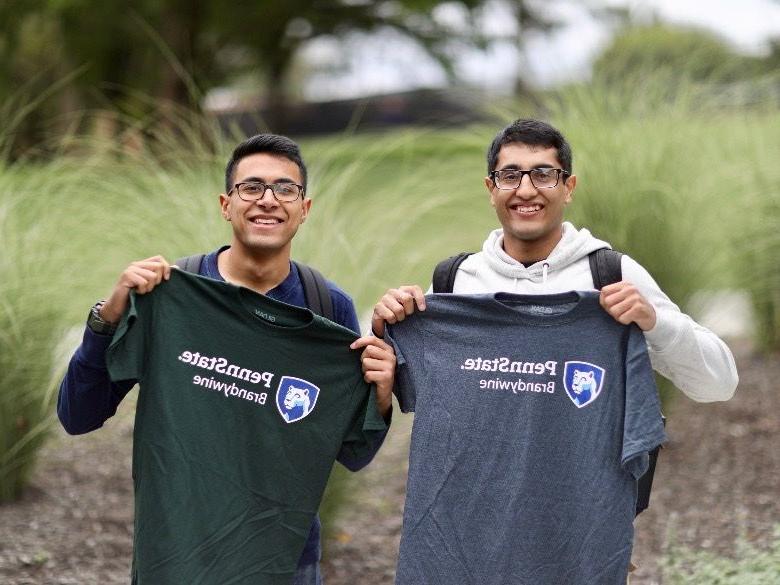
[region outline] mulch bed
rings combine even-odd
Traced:
[[[780,438],[780,357],[760,357],[741,350],[738,358],[741,380],[736,397],[726,404],[697,404],[682,398],[675,403],[668,422],[669,445],[661,454],[650,509],[638,518],[634,559],[640,568],[632,579],[632,585],[662,584],[658,562],[669,544],[730,555],[739,537],[763,547],[771,541],[774,526],[780,524],[780,500],[777,496],[780,483]],[[130,469],[132,439],[132,402],[127,400],[116,417],[99,432],[71,438],[59,430],[45,450],[28,492],[21,501],[0,506],[0,582],[4,585],[107,585],[128,583],[132,538],[132,488]],[[389,438],[374,463],[353,478],[351,500],[330,530],[325,545],[324,573],[327,585],[392,584],[400,534],[411,418],[397,413]]]

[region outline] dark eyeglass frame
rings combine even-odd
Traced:
[[[267,190],[270,189],[274,198],[279,202],[294,202],[300,197],[305,199],[305,190],[304,186],[293,182],[267,183],[259,181],[248,181],[235,184],[230,190],[227,195],[229,196],[235,191],[239,198],[244,201],[249,202],[257,201],[263,198]],[[262,188],[260,195],[248,199],[242,195],[240,187],[243,185],[255,185]],[[297,187],[298,191],[295,197],[291,199],[285,198],[281,198],[277,192],[277,188],[293,186]]]
[[[528,175],[533,187],[537,189],[548,189],[557,187],[563,174],[564,180],[571,174],[560,168],[538,167],[530,170],[512,169],[507,169],[495,170],[489,173],[489,177],[492,181],[495,187],[501,190],[514,190],[520,187],[524,176]],[[543,186],[537,186],[534,182],[532,173],[539,171],[556,171],[556,181],[553,185]],[[508,171],[521,174],[516,186],[510,187],[505,186],[503,187],[498,185],[498,178],[499,174],[506,171]]]

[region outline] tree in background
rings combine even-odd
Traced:
[[[482,47],[491,42],[476,32],[476,28],[454,30],[436,19],[436,9],[444,4],[457,5],[473,18],[477,10],[488,4],[488,0],[377,0],[291,0],[268,2],[253,0],[206,0],[194,3],[181,0],[141,0],[131,3],[119,0],[0,0],[0,105],[13,95],[25,102],[46,101],[37,116],[27,117],[27,135],[31,129],[43,130],[42,120],[65,113],[94,108],[112,109],[136,119],[156,115],[164,104],[198,109],[203,93],[250,72],[261,78],[261,91],[271,111],[280,115],[289,99],[288,74],[298,52],[308,41],[327,35],[342,37],[351,32],[391,28],[416,41],[452,74],[448,49],[454,41]],[[523,30],[548,27],[551,23],[526,0],[505,0]],[[49,89],[70,76],[74,77],[67,89],[48,99]]]
[[[658,24],[647,26],[629,26],[617,35],[595,62],[593,68],[594,77],[609,84],[618,84],[644,77],[651,74],[655,76],[664,75],[671,79],[684,79],[696,82],[731,82],[750,78],[769,72],[769,66],[765,59],[739,54],[716,34],[700,29]]]
[[[206,34],[206,22],[200,7],[204,3],[186,3],[179,0],[144,0],[132,3],[116,0],[5,0],[0,6],[0,103],[16,108],[21,104],[38,103],[39,107],[24,120],[16,134],[16,151],[28,143],[37,143],[47,134],[51,123],[59,134],[73,122],[74,116],[94,109],[107,110],[136,119],[143,118],[164,104],[197,107],[200,97],[196,89],[201,83],[206,87],[221,81],[219,70],[215,67],[213,39]],[[50,89],[63,83],[65,87],[55,93]]]

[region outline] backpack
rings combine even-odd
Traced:
[[[307,265],[293,261],[299,273],[302,283],[307,307],[313,312],[332,321],[334,320],[333,304],[327,282],[323,275],[317,270]],[[183,270],[195,274],[199,274],[205,254],[197,254],[177,259],[174,264]]]
[[[610,249],[605,248],[591,252],[588,256],[591,272],[595,288],[599,290],[604,286],[622,280],[621,253]],[[433,293],[452,293],[456,274],[459,267],[466,258],[473,253],[462,252],[438,263],[435,267],[432,282]],[[637,485],[636,516],[648,508],[651,489],[658,456],[661,446],[656,446],[649,454],[649,465],[645,474],[638,479]]]

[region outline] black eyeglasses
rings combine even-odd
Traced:
[[[559,168],[536,168],[531,170],[507,169],[492,171],[489,176],[497,188],[503,190],[512,190],[517,189],[520,185],[524,175],[528,175],[533,186],[538,189],[545,189],[557,187],[561,174],[565,177],[570,174]]]
[[[234,190],[242,200],[249,202],[257,201],[264,197],[266,190],[270,189],[275,199],[280,202],[291,202],[297,200],[299,196],[303,196],[304,192],[304,186],[290,182],[284,182],[267,184],[262,182],[242,182],[235,185],[228,193],[229,196]]]

